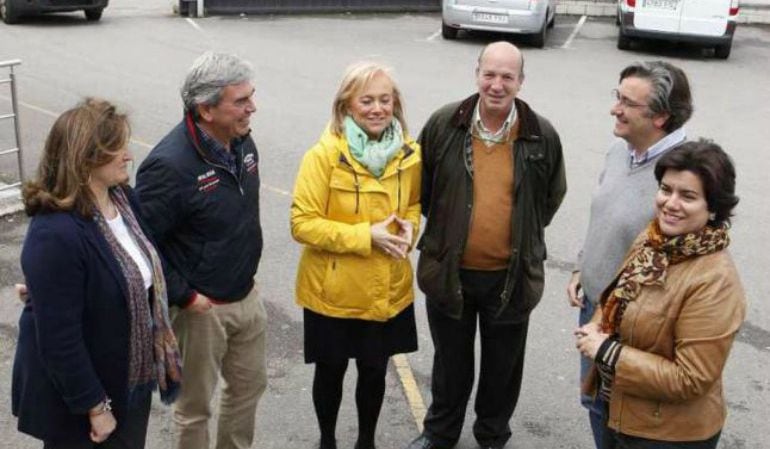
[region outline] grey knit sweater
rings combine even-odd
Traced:
[[[600,176],[599,184],[592,196],[588,229],[579,258],[580,280],[586,297],[594,303],[598,300],[600,295],[613,279],[633,241],[654,216],[654,198],[658,187],[654,175],[654,167],[661,154],[648,160],[642,165],[632,168],[627,143],[619,139],[609,150],[606,157],[604,170]]]

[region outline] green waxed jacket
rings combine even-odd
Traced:
[[[419,140],[423,153],[423,168],[421,194],[422,213],[427,219],[424,233],[418,244],[420,255],[417,271],[418,284],[430,303],[449,316],[459,319],[462,313],[463,299],[459,272],[473,210],[473,168],[470,129],[474,108],[480,96],[476,94],[464,100],[444,106],[432,115],[422,131]],[[515,99],[519,123],[519,136],[513,144],[514,166],[514,213],[512,219],[512,246],[505,287],[502,293],[498,319],[517,322],[525,320],[540,300],[544,285],[544,262],[547,255],[543,230],[552,220],[566,192],[566,179],[561,144],[558,134],[547,120],[537,114],[523,101]]]

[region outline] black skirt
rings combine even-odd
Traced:
[[[417,338],[413,304],[410,304],[407,308],[386,322],[329,317],[304,308],[304,350],[306,363],[339,363],[351,358],[367,361],[378,362],[395,354],[413,352],[417,350]]]

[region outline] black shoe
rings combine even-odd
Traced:
[[[375,448],[374,444],[369,445],[365,445],[361,444],[358,442],[356,442],[354,446],[354,449],[376,449],[376,446]]]
[[[443,449],[430,439],[430,438],[423,434],[422,434],[411,442],[407,448],[408,449]]]
[[[325,442],[322,440],[319,444],[318,449],[337,449],[336,440],[332,442]]]

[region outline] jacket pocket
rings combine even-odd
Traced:
[[[428,251],[421,251],[418,262],[417,273],[417,279],[419,288],[424,292],[427,297],[436,300],[446,300],[451,286],[451,271],[446,260],[446,256],[450,253],[448,248],[443,248],[441,252],[434,256]]]
[[[366,309],[370,307],[371,297],[376,297],[388,287],[377,284],[371,275],[371,269],[366,265],[371,264],[376,266],[376,262],[368,258],[355,255],[333,254],[328,258],[322,287],[324,300],[330,305],[341,308],[360,309]]]

